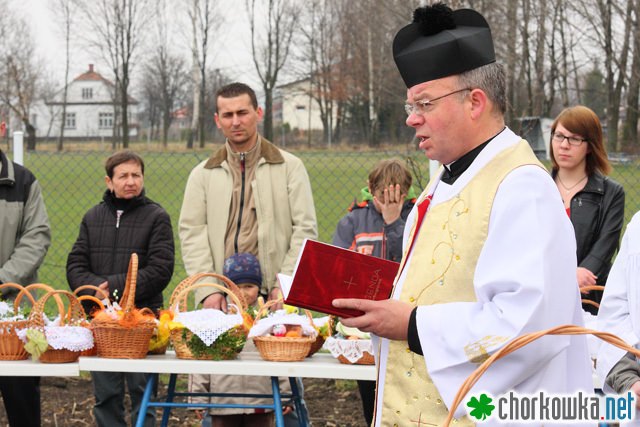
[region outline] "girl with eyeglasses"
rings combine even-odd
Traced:
[[[624,216],[624,204],[625,196],[623,187],[607,176],[612,169],[604,146],[601,123],[596,114],[590,109],[584,106],[575,106],[563,110],[552,124],[550,151],[552,166],[552,175],[560,193],[567,213],[574,227],[577,246],[577,280],[580,288],[596,285],[605,285],[611,266],[611,260],[618,247]],[[602,296],[600,291],[581,291],[583,295],[583,309],[595,315]]]

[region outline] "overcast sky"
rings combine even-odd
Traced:
[[[225,23],[221,30],[217,32],[210,55],[212,59],[209,63],[211,68],[220,68],[231,78],[251,84],[258,90],[258,82],[250,54],[250,38],[248,32],[248,19],[241,0],[217,0],[225,17]],[[63,36],[50,7],[51,0],[10,0],[14,9],[24,16],[29,24],[36,43],[37,52],[43,61],[48,76],[62,87],[64,77],[64,67],[65,57]],[[71,79],[86,71],[89,64],[95,64],[95,69],[106,77],[110,78],[109,68],[97,52],[92,52],[80,46],[77,42],[71,55],[70,74]],[[172,34],[177,41],[182,40],[185,35],[176,33]],[[178,48],[188,54],[183,45]]]

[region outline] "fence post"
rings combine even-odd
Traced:
[[[13,161],[20,165],[24,165],[23,155],[24,151],[23,142],[23,131],[14,131],[13,134]]]

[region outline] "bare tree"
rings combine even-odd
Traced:
[[[65,47],[65,57],[64,84],[62,92],[62,101],[61,99],[62,108],[60,128],[58,137],[57,150],[62,152],[63,148],[64,134],[66,115],[68,87],[69,79],[70,57],[70,46],[71,34],[74,17],[74,13],[73,0],[57,0],[53,3],[50,3],[50,8],[57,18],[64,39]]]
[[[633,44],[632,62],[627,92],[626,105],[626,118],[623,127],[623,142],[629,146],[637,146],[639,142],[638,137],[639,105],[640,85],[640,0],[635,0],[632,38]]]
[[[155,122],[155,111],[157,111],[162,124],[162,142],[164,147],[168,147],[168,132],[173,120],[173,111],[176,107],[177,101],[186,83],[186,64],[183,57],[169,51],[169,19],[167,15],[168,11],[164,0],[157,3],[158,10],[156,32],[155,48],[144,70],[144,85],[147,98],[151,122]]]
[[[222,25],[223,19],[216,6],[216,2],[212,0],[191,0],[191,4],[188,10],[192,33],[192,44],[191,48],[193,88],[193,106],[192,123],[187,142],[187,147],[191,149],[197,132],[200,149],[205,146],[205,126],[206,122],[204,105],[207,88],[207,66],[210,47],[214,30]]]
[[[268,0],[265,12],[256,9],[256,0],[245,0],[249,16],[251,39],[251,49],[254,65],[262,85],[265,97],[264,132],[264,136],[269,140],[273,139],[273,93],[278,81],[279,75],[285,65],[290,52],[293,36],[297,29],[300,12],[300,4],[292,0]],[[266,27],[263,32],[258,26],[259,21],[266,14]]]
[[[28,26],[24,19],[14,14],[5,2],[1,2],[0,6],[4,12],[0,15],[0,35],[2,39],[0,46],[0,56],[4,59],[0,64],[0,101],[21,120],[26,130],[27,136],[27,150],[36,150],[36,128],[30,117],[30,110],[36,99],[38,87],[41,79],[41,67],[37,62],[34,42],[28,30]],[[20,32],[10,29],[21,28]]]
[[[77,0],[84,21],[88,27],[88,41],[92,47],[98,50],[109,64],[115,80],[115,102],[119,115],[114,122],[118,121],[120,125],[123,148],[129,148],[129,107],[130,99],[129,88],[131,80],[133,67],[142,47],[146,24],[152,18],[155,8],[150,4],[150,0]]]
[[[571,4],[588,25],[584,25],[581,31],[585,31],[585,36],[594,41],[604,56],[605,84],[608,98],[606,123],[608,144],[610,149],[619,150],[618,133],[619,112],[621,101],[621,92],[627,77],[627,66],[632,20],[633,0],[591,0],[578,2]]]

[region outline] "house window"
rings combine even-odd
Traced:
[[[65,119],[64,121],[65,125],[65,129],[75,129],[76,127],[76,113],[74,112],[67,112],[65,115]]]
[[[92,99],[93,95],[93,93],[92,88],[82,88],[82,99]]]
[[[302,105],[296,105],[296,110],[305,110],[306,108],[306,106]]]
[[[99,128],[102,129],[109,129],[113,127],[113,115],[112,111],[107,113],[99,113]]]

